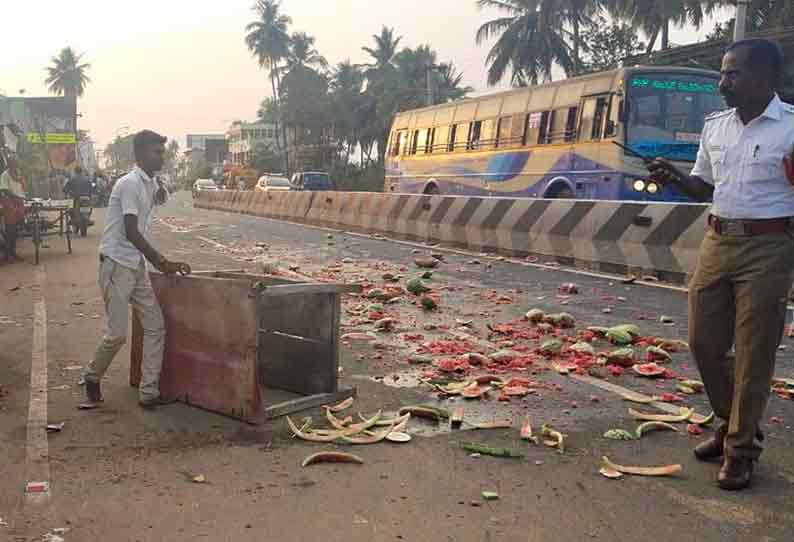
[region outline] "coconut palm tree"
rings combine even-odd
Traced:
[[[463,86],[463,73],[459,72],[453,62],[439,64],[436,70],[437,78],[437,87],[436,95],[438,103],[444,103],[450,101],[461,100],[474,91],[473,87],[467,86]]]
[[[381,71],[394,66],[393,61],[398,52],[399,45],[403,37],[396,37],[393,28],[389,28],[384,26],[381,31],[380,35],[372,35],[375,42],[375,47],[362,47],[362,50],[368,54],[375,62],[367,65],[371,71]]]
[[[648,53],[652,52],[661,35],[661,48],[666,49],[670,47],[669,34],[671,25],[681,26],[687,24],[697,28],[701,26],[706,16],[725,2],[721,0],[609,0],[608,5],[610,11],[614,16],[631,22],[635,28],[641,29],[648,38],[647,49]]]
[[[318,52],[314,46],[316,39],[304,32],[293,33],[290,39],[289,46],[289,52],[286,60],[287,70],[297,67],[308,67],[320,71],[325,71],[328,67],[328,61]]]
[[[495,85],[504,79],[507,73],[511,71],[511,82],[515,85],[523,85],[529,82],[535,83],[541,79],[548,80],[552,79],[552,67],[556,64],[562,67],[566,74],[572,74],[575,69],[572,49],[566,40],[565,18],[559,10],[560,3],[547,0],[478,0],[477,4],[481,9],[494,8],[504,12],[505,16],[484,23],[479,29],[476,35],[476,43],[481,44],[494,38],[498,38],[486,58],[489,65],[488,84]]]
[[[273,97],[276,101],[277,110],[279,110],[280,88],[280,69],[282,61],[288,57],[290,38],[288,32],[288,27],[292,22],[291,18],[281,13],[281,3],[277,0],[258,0],[253,8],[258,18],[246,26],[245,42],[248,48],[256,58],[260,67],[268,70],[271,82]],[[282,130],[283,144],[286,148],[286,131]],[[279,132],[278,117],[276,123],[276,132]],[[280,148],[282,143],[276,138]]]
[[[86,86],[92,80],[85,74],[90,67],[90,64],[81,62],[83,55],[75,52],[73,48],[66,47],[61,50],[59,54],[51,59],[52,65],[47,68],[48,75],[45,82],[48,86],[49,92],[60,96],[73,97],[78,98],[83,96]]]

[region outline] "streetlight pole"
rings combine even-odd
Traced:
[[[745,39],[748,14],[748,10],[749,0],[737,0],[737,6],[734,31],[734,41],[740,41]]]

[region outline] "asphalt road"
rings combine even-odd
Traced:
[[[357,386],[360,394],[351,412],[393,411],[406,404],[435,403],[446,408],[465,407],[467,422],[513,419],[512,429],[454,431],[422,421],[411,421],[412,442],[402,445],[385,443],[353,449],[366,464],[300,468],[302,458],[325,447],[292,439],[282,419],[257,427],[179,404],[151,413],[137,408],[135,391],[127,386],[127,349],[119,355],[104,384],[106,403],[100,411],[76,411],[82,395],[77,367],[89,359],[102,325],[102,309],[96,284],[98,230],[75,242],[75,254],[68,256],[59,240],[52,240],[43,257],[46,279],[39,285],[30,264],[0,267],[0,435],[0,454],[7,458],[0,471],[0,540],[38,540],[52,528],[66,527],[65,540],[330,540],[493,541],[654,540],[790,540],[794,518],[789,499],[794,488],[794,460],[790,453],[794,404],[773,396],[765,424],[768,446],[751,491],[727,495],[713,484],[718,465],[695,462],[690,450],[702,437],[688,435],[684,424],[675,432],[656,432],[632,442],[610,441],[602,436],[607,429],[637,427],[627,408],[648,410],[590,382],[606,382],[653,395],[675,392],[676,380],[655,381],[634,376],[630,370],[617,377],[605,371],[588,381],[559,374],[548,361],[537,359],[512,375],[533,380],[531,394],[502,403],[493,392],[487,401],[443,399],[416,379],[434,368],[407,363],[421,343],[444,340],[489,352],[501,348],[537,347],[536,341],[490,334],[488,327],[514,322],[506,331],[523,329],[518,321],[530,307],[574,315],[577,328],[636,322],[646,335],[685,339],[685,294],[674,289],[623,284],[618,280],[532,266],[525,263],[238,215],[194,209],[187,194],[181,192],[159,214],[154,243],[172,258],[186,260],[197,270],[256,268],[260,260],[317,280],[384,285],[383,273],[415,276],[414,258],[436,252],[445,258],[427,283],[440,300],[437,312],[421,311],[410,295],[384,309],[396,323],[392,333],[377,333],[375,342],[346,340],[342,351],[342,385]],[[49,506],[24,505],[23,488],[31,475],[29,410],[34,298],[40,286],[47,306],[48,423],[65,423],[63,431],[49,435],[47,456],[52,493]],[[622,464],[645,465],[682,464],[678,477],[606,479],[598,473],[603,454]],[[517,426],[527,416],[538,429],[545,422],[568,436],[566,453],[520,441]],[[525,459],[471,457],[459,445],[470,440],[522,450]],[[343,334],[374,331],[366,317],[353,314],[370,301],[350,296],[344,304]],[[667,367],[683,377],[697,378],[688,353],[678,353]],[[794,372],[789,349],[781,352],[778,374],[791,377]],[[705,414],[709,411],[703,394],[683,397],[686,404]],[[559,285],[577,283],[578,295],[558,296]],[[483,490],[499,492],[500,500],[484,502]],[[193,484],[185,474],[205,476],[207,483]],[[662,315],[672,318],[672,326],[659,323]],[[320,421],[320,409],[305,413]]]

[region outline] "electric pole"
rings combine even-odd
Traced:
[[[734,33],[734,41],[740,41],[745,39],[748,14],[748,10],[749,0],[737,0],[737,6]]]

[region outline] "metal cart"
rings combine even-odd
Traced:
[[[340,390],[338,386],[340,309],[342,293],[360,291],[360,286],[289,281],[279,277],[251,275],[240,272],[206,272],[185,277],[150,274],[153,288],[163,310],[166,328],[165,355],[160,384],[161,395],[209,410],[254,423],[316,406],[332,403],[354,395],[355,389]],[[137,387],[140,381],[142,355],[143,329],[134,315],[131,349],[130,385]]]
[[[72,200],[48,200],[34,199],[25,201],[25,217],[18,231],[19,238],[29,237],[33,241],[35,252],[35,264],[39,265],[40,251],[44,238],[57,235],[61,237],[66,236],[67,252],[72,254],[71,237],[71,224],[73,204]]]

